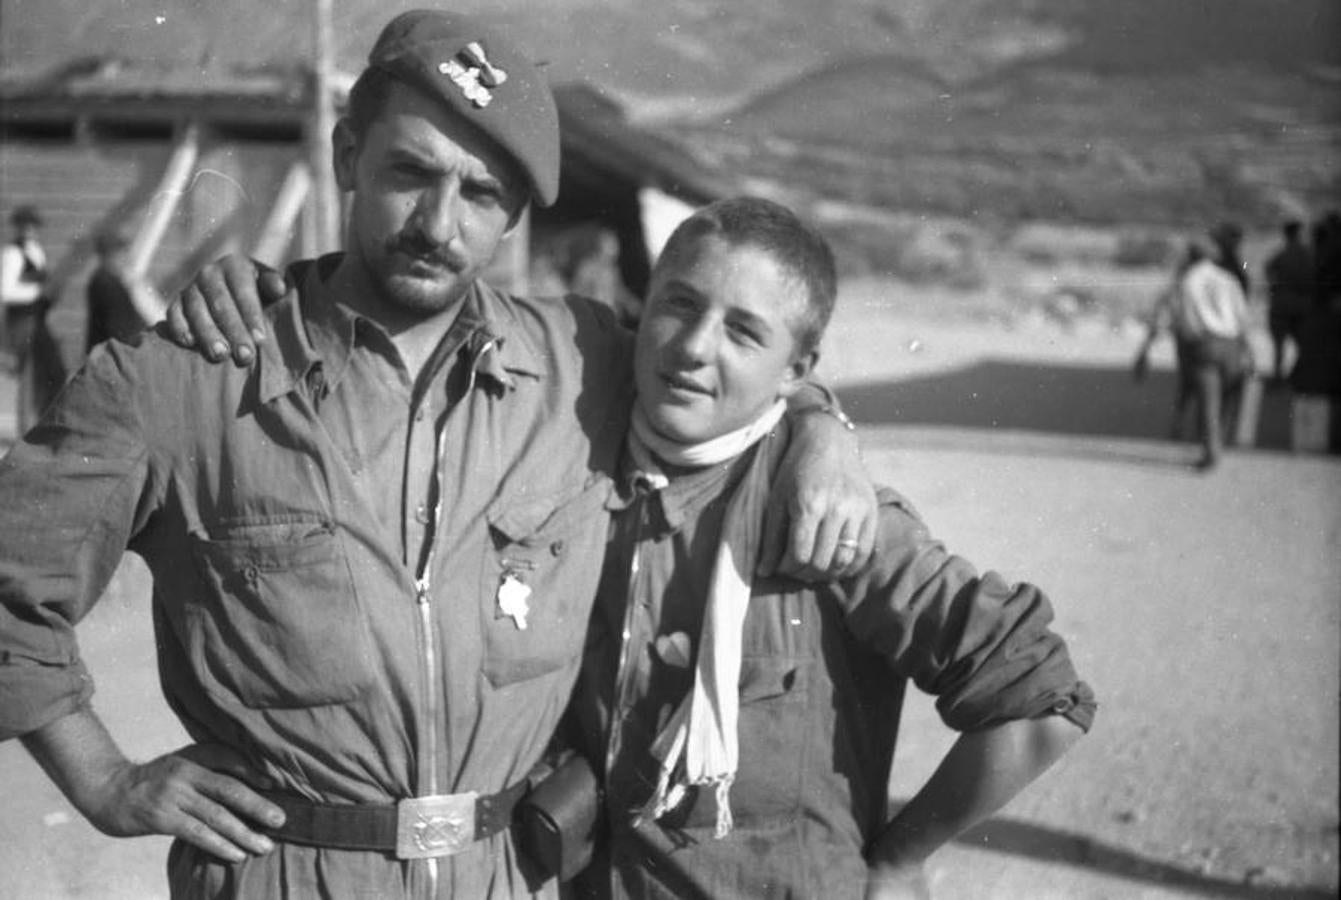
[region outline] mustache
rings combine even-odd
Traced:
[[[401,232],[387,241],[387,249],[391,252],[408,256],[417,260],[455,271],[461,271],[467,262],[458,254],[451,251],[446,244],[436,243],[419,232]]]

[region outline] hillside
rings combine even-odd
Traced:
[[[1111,3],[1046,0],[995,35],[998,51],[995,61],[982,51],[954,67],[952,54],[924,45],[918,55],[898,53],[834,60],[720,113],[678,124],[678,134],[713,164],[782,186],[795,201],[820,200],[1010,221],[1037,219],[1105,224],[1138,223],[1185,227],[1231,216],[1258,227],[1272,227],[1284,215],[1312,215],[1341,203],[1341,4],[1311,0],[1278,5],[1257,0],[1193,0]]]
[[[1341,116],[1337,116],[1338,83],[1315,73],[1280,73],[1230,66],[1183,72],[1093,72],[1067,60],[1032,60],[959,85],[913,76],[900,60],[866,60],[811,75],[728,112],[718,121],[701,121],[679,130],[683,141],[717,166],[745,171],[817,198],[957,215],[982,214],[995,218],[1179,225],[1232,216],[1265,228],[1286,214],[1303,214],[1335,204],[1341,196]]]
[[[893,3],[876,0],[736,0],[730,4],[693,0],[651,3],[641,0],[461,0],[450,6],[511,29],[549,66],[555,80],[582,78],[595,81],[634,101],[718,104],[724,98],[741,98],[833,60],[880,53],[916,55],[948,41],[962,50],[978,42],[976,21],[999,24],[1022,0],[915,0]],[[43,71],[65,57],[114,54],[156,65],[226,70],[240,66],[287,65],[312,54],[311,0],[121,0],[117,3],[90,4],[85,0],[0,0],[0,70]],[[345,69],[357,70],[380,26],[395,12],[424,5],[422,0],[338,0],[333,11],[338,56]]]
[[[682,141],[712,165],[748,176],[750,185],[784,185],[799,197],[951,215],[1183,225],[1229,214],[1266,227],[1283,214],[1339,205],[1341,182],[1341,5],[1332,0],[832,0],[669,0],[655,4],[638,0],[461,0],[452,5],[514,30],[547,66],[554,82],[588,79],[625,104],[632,118]],[[312,53],[311,0],[126,0],[92,5],[84,0],[0,0],[0,74],[27,78],[88,55],[118,55],[148,67],[200,73],[299,65]],[[339,0],[334,13],[340,65],[353,72],[386,17],[423,0]]]

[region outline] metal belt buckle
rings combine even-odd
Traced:
[[[478,794],[473,792],[402,799],[397,805],[397,822],[396,855],[399,859],[418,859],[451,855],[460,851],[474,841],[476,828],[476,802]]]

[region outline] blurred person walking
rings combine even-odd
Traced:
[[[1313,305],[1315,266],[1313,253],[1303,239],[1303,224],[1297,220],[1289,220],[1282,226],[1283,244],[1266,262],[1265,271],[1269,300],[1268,325],[1273,347],[1273,361],[1271,382],[1278,385],[1284,383],[1285,367],[1285,349],[1287,341],[1293,344],[1297,357],[1299,348],[1300,328]]]
[[[43,221],[35,206],[23,205],[16,208],[11,215],[13,237],[0,254],[0,300],[3,304],[5,348],[11,358],[11,365],[18,378],[16,409],[19,432],[26,431],[36,420],[63,381],[64,373],[54,341],[46,326],[46,314],[52,303],[49,291],[49,270],[46,252],[38,238]]]
[[[1255,366],[1247,339],[1248,318],[1246,296],[1240,279],[1231,275],[1234,257],[1225,253],[1226,246],[1213,238],[1214,247],[1198,240],[1189,243],[1186,256],[1169,288],[1161,294],[1151,313],[1146,336],[1135,360],[1135,373],[1142,378],[1148,369],[1148,353],[1161,332],[1168,331],[1174,335],[1179,363],[1179,388],[1175,407],[1174,436],[1181,434],[1181,424],[1188,402],[1195,396],[1198,413],[1199,437],[1203,451],[1196,465],[1204,471],[1214,468],[1220,460],[1227,437],[1234,432],[1238,419],[1244,387]]]

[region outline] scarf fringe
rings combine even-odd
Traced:
[[[734,774],[729,774],[719,779],[715,786],[716,816],[716,823],[714,837],[719,840],[728,836],[734,825],[729,799],[729,792],[734,780]]]
[[[660,762],[657,788],[634,819],[635,828],[659,818],[679,803],[684,793],[683,784],[672,785],[672,779],[678,768],[688,735],[688,702],[682,702],[675,710],[649,750]]]
[[[679,782],[671,784],[669,771],[663,766],[655,792],[634,818],[633,827],[638,828],[657,820],[680,804],[688,790],[686,784]],[[720,840],[728,837],[734,826],[734,819],[730,805],[729,792],[734,780],[734,775],[726,775],[704,781],[700,786],[713,787],[716,812],[714,838]]]

